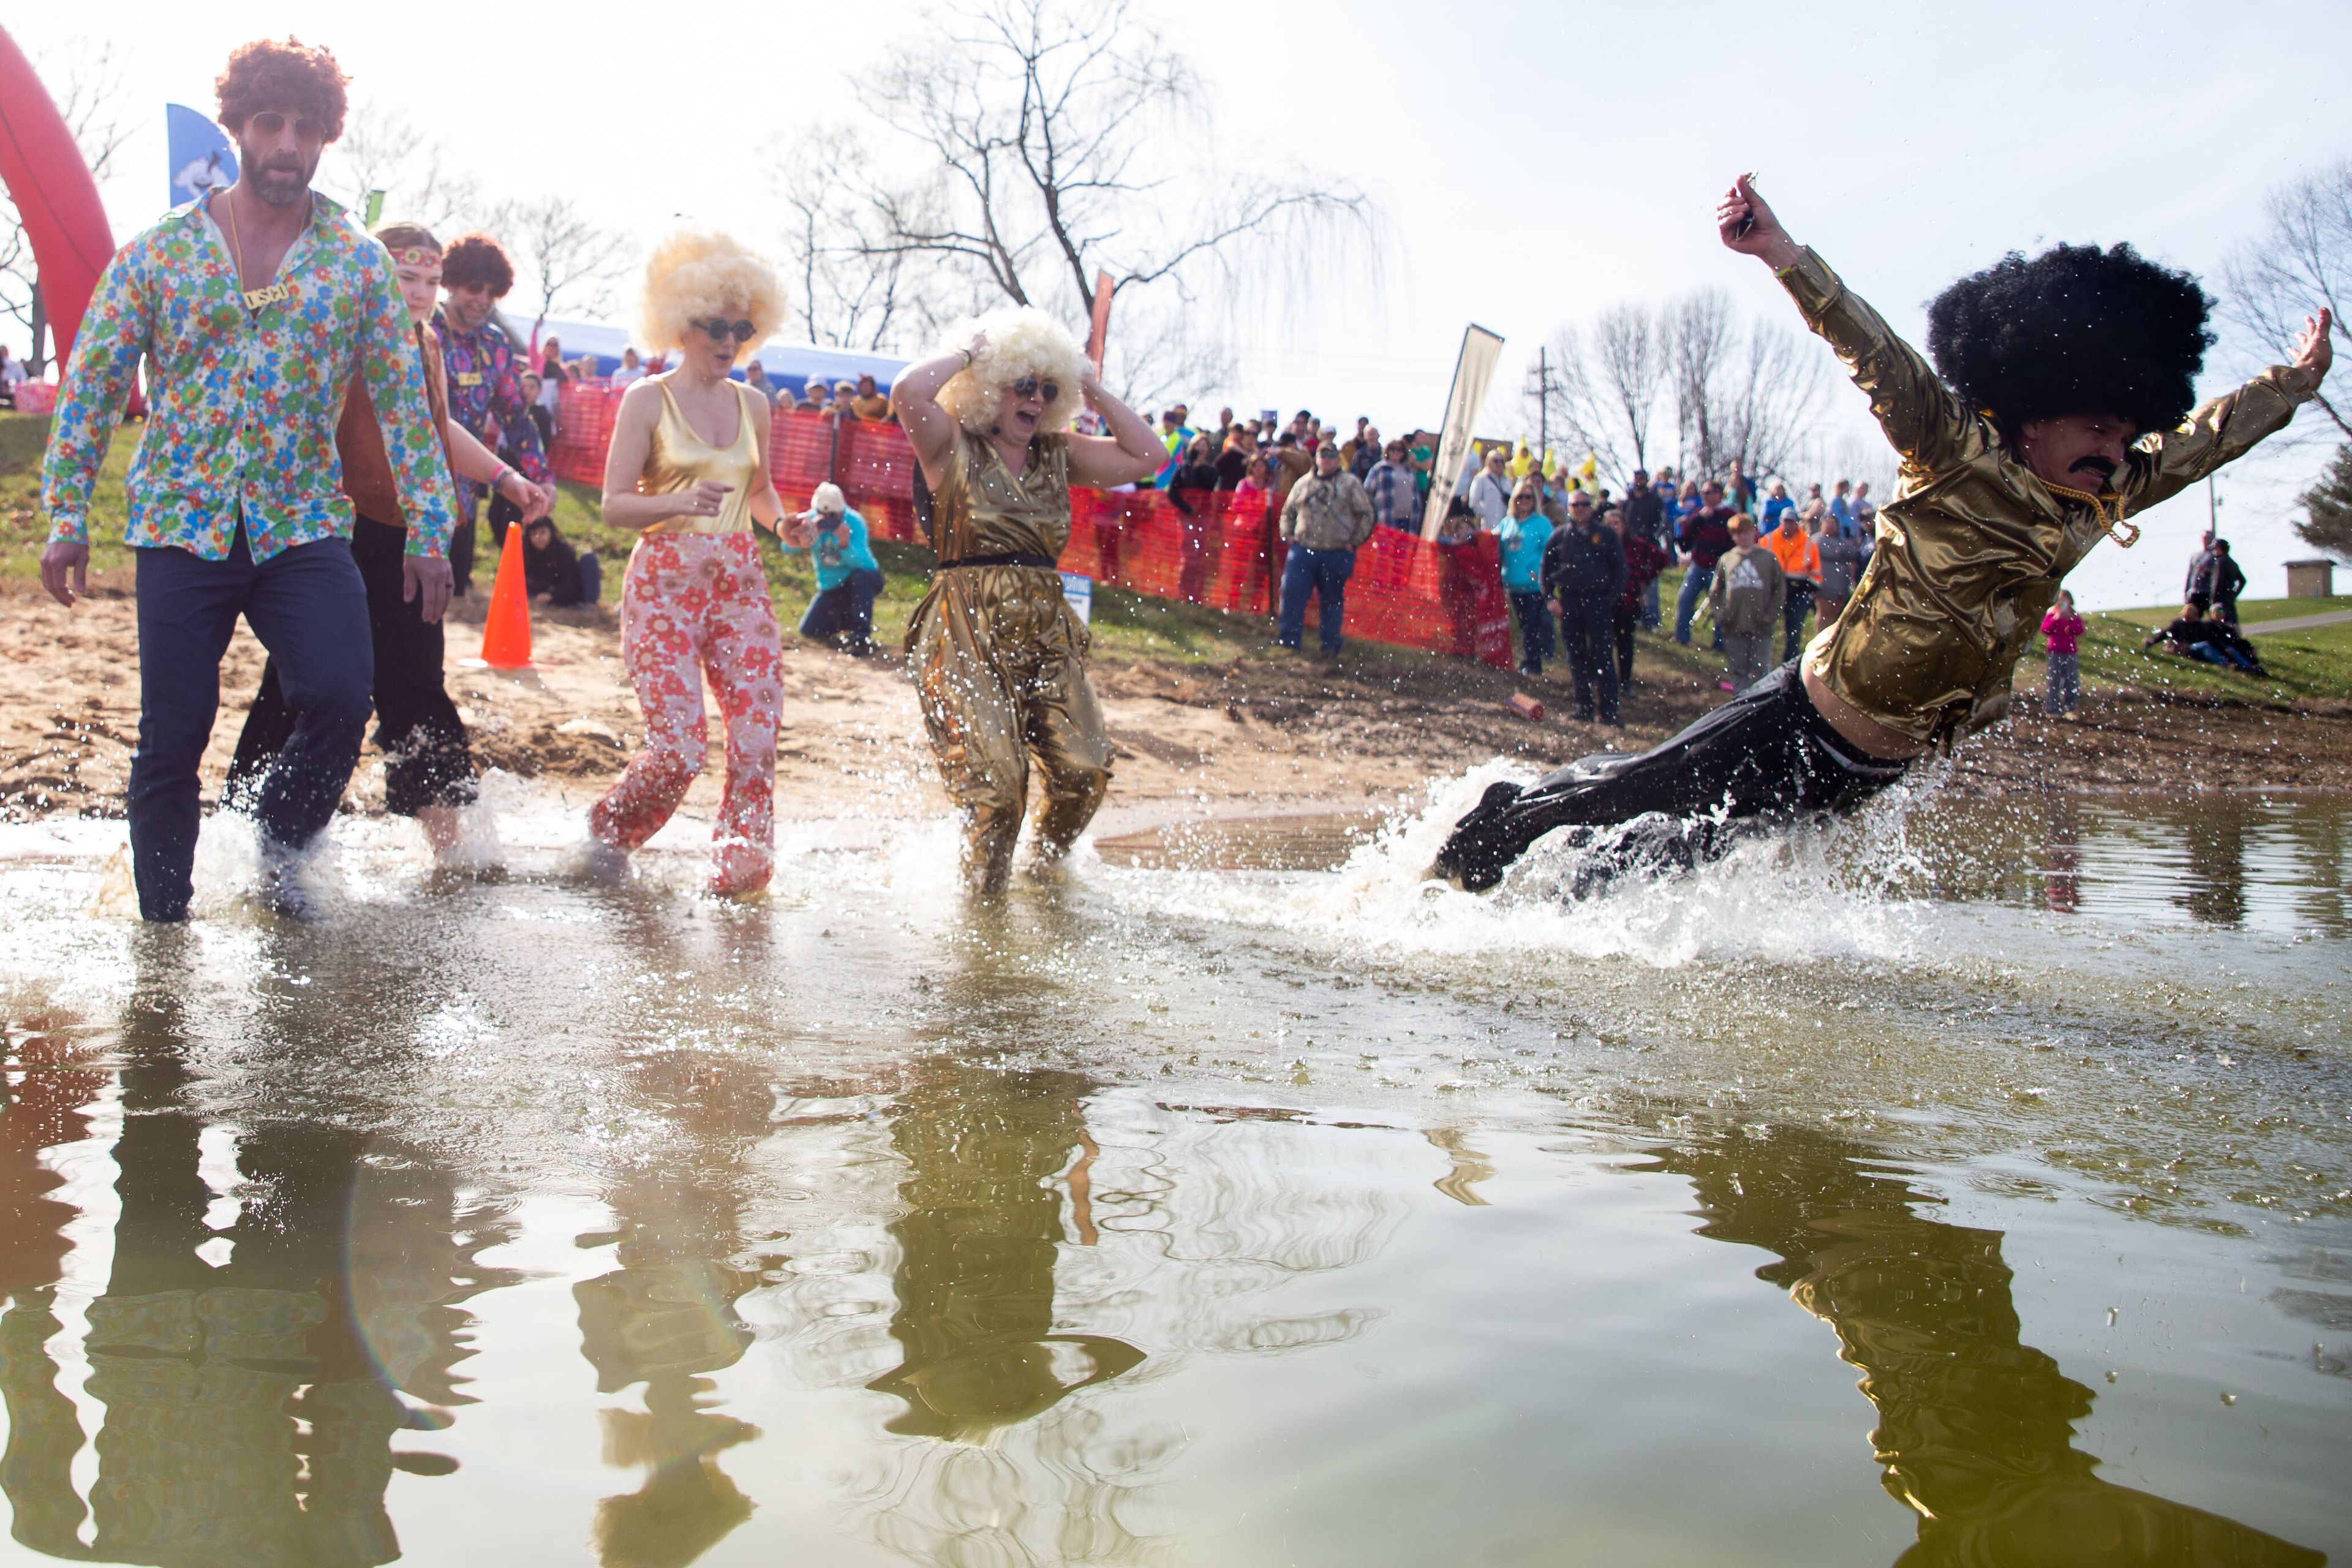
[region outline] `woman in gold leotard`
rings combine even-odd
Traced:
[[[940,571],[910,621],[906,647],[919,685],[923,716],[946,789],[964,818],[964,874],[972,889],[992,897],[1005,888],[1025,805],[1031,757],[1044,774],[1044,797],[1034,837],[1041,858],[1065,855],[1099,807],[1110,777],[1110,748],[1084,668],[1088,633],[1065,602],[1055,564],[1070,531],[1070,486],[1108,487],[1150,478],[1167,459],[1144,420],[1103,389],[1069,334],[1043,312],[1023,307],[982,318],[962,346],[903,372],[891,395],[934,498],[933,542]],[[1108,437],[1066,432],[1082,399],[1108,423]]]
[[[784,527],[784,511],[769,473],[770,412],[766,400],[729,375],[783,318],[783,287],[764,261],[720,233],[689,229],[664,242],[648,265],[642,328],[649,346],[678,349],[677,367],[635,384],[624,396],[608,451],[602,510],[606,522],[641,531],[624,579],[624,658],[646,721],[646,745],[589,814],[594,869],[610,876],[669,819],[704,763],[709,745],[701,688],[707,674],[725,723],[727,774],[715,835],[712,891],[733,897],[763,889],[772,873],[774,766],[781,698],[779,633],[751,524]]]

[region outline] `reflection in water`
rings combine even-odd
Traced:
[[[622,1063],[623,1103],[635,1113],[659,1107],[663,1120],[631,1139],[604,1194],[619,1226],[614,1237],[582,1237],[583,1243],[614,1242],[620,1268],[576,1286],[583,1354],[595,1369],[600,1394],[646,1384],[645,1410],[600,1410],[605,1463],[648,1472],[637,1491],[600,1500],[592,1530],[598,1558],[608,1568],[684,1568],[751,1517],[754,1507],[716,1461],[723,1450],[759,1436],[757,1427],[703,1405],[712,1373],[736,1364],[754,1339],[735,1305],[759,1281],[759,1268],[737,1266],[749,1181],[744,1161],[768,1132],[772,1095],[765,1062],[758,1058],[679,1047],[657,1038]],[[660,907],[641,900],[632,907],[631,947],[668,972],[691,963],[724,968],[741,955],[685,953]],[[737,945],[761,945],[761,930],[730,934]]]
[[[1082,1153],[1082,1098],[1092,1086],[1076,1074],[1045,1069],[1004,1070],[936,1058],[916,1066],[891,1117],[892,1143],[908,1166],[899,1192],[908,1212],[888,1228],[901,1247],[891,1331],[904,1350],[902,1363],[867,1386],[905,1399],[908,1407],[887,1425],[895,1433],[976,1442],[998,1427],[1032,1419],[1074,1391],[1118,1376],[1144,1360],[1141,1351],[1105,1336],[1054,1332],[1055,1263],[1066,1237],[1055,1177]]]
[[[399,1554],[383,1497],[393,1469],[443,1476],[456,1468],[445,1455],[394,1451],[395,1432],[446,1426],[447,1414],[404,1405],[396,1388],[437,1404],[464,1404],[450,1369],[467,1355],[460,1300],[513,1278],[476,1265],[471,1253],[504,1238],[500,1215],[459,1210],[452,1184],[425,1161],[386,1140],[319,1122],[256,1115],[236,1129],[237,1219],[216,1231],[208,1214],[217,1198],[201,1171],[206,1119],[191,1104],[199,1087],[183,1003],[194,984],[172,933],[146,933],[142,973],[114,1042],[121,1126],[113,1151],[118,1204],[107,1287],[87,1310],[88,1394],[103,1412],[88,1503],[75,1491],[71,1468],[86,1436],[47,1345],[63,1329],[53,1305],[66,1226],[79,1216],[30,1176],[26,1150],[79,1142],[106,1075],[63,1067],[60,1037],[35,1038],[17,1056],[31,1074],[14,1100],[0,1165],[26,1201],[12,1205],[6,1282],[14,1303],[0,1322],[0,1381],[11,1424],[1,1475],[18,1542],[57,1557],[128,1563],[350,1565],[385,1563]],[[267,1026],[248,1044],[265,1063],[281,1042]]]
[[[1430,1143],[1450,1155],[1453,1168],[1432,1184],[1437,1190],[1465,1206],[1486,1206],[1488,1201],[1476,1191],[1477,1184],[1492,1178],[1495,1168],[1486,1156],[1469,1145],[1465,1134],[1457,1128],[1427,1129],[1423,1134]]]
[[[1705,1221],[1700,1235],[1769,1250],[1783,1260],[1757,1271],[1835,1330],[1881,1419],[1872,1436],[1888,1491],[1919,1514],[1918,1543],[1900,1559],[1906,1564],[2180,1565],[2316,1565],[2326,1559],[2234,1521],[2097,1479],[2095,1458],[2073,1447],[2073,1425],[2089,1414],[2093,1395],[2042,1352],[2022,1344],[1999,1233],[1939,1223],[1918,1212],[1936,1200],[1868,1167],[1881,1159],[1868,1149],[1800,1127],[1759,1138],[1735,1131],[1708,1145],[1654,1150],[1654,1166],[1692,1180]]]
[[[390,1439],[404,1426],[442,1425],[434,1413],[410,1413],[371,1356],[345,1270],[366,1136],[310,1122],[258,1119],[236,1136],[242,1211],[233,1226],[215,1232],[206,1218],[215,1196],[199,1171],[205,1121],[187,1103],[194,1078],[180,1002],[188,976],[164,963],[129,1003],[119,1038],[121,1131],[113,1150],[120,1206],[107,1289],[88,1308],[88,1394],[104,1411],[87,1513],[96,1531],[89,1546],[78,1539],[86,1507],[72,1487],[71,1464],[84,1439],[76,1406],[55,1387],[58,1368],[45,1348],[60,1328],[45,1282],[19,1277],[0,1337],[11,1428],[8,1464],[0,1468],[20,1542],[57,1556],[127,1563],[376,1565],[399,1555],[383,1498],[394,1466],[441,1475],[451,1467],[440,1455],[395,1456]],[[35,1241],[17,1260],[54,1278],[58,1245]],[[463,1352],[445,1339],[421,1360],[444,1370]],[[397,1227],[394,1215],[361,1213],[359,1222]],[[41,1223],[53,1227],[67,1219],[51,1201]]]
[[[2184,824],[2189,870],[2176,901],[2194,918],[2209,924],[2235,927],[2243,923],[2247,910],[2246,891],[2247,816],[2242,810],[2194,811]]]
[[[2079,815],[2077,798],[2068,794],[2050,796],[2047,808],[2042,868],[2044,903],[2052,912],[2070,914],[2080,910],[2082,895]]]
[[[2352,934],[2352,886],[2341,848],[2352,818],[2352,806],[2336,795],[2272,797],[2210,791],[2187,796],[2104,797],[2057,794],[2025,800],[1930,796],[1906,817],[1903,838],[1925,879],[1912,889],[1943,899],[2026,904],[2155,927],[2187,923],[2254,931]],[[1866,855],[1873,841],[1857,837],[1848,846]],[[1885,869],[1871,862],[1855,868],[1868,874]],[[1907,868],[1895,877],[1897,886],[1911,882]]]
[[[1019,921],[982,910],[952,944],[941,997],[962,1038],[987,1042],[979,1050],[956,1045],[908,1064],[889,1111],[890,1148],[904,1163],[898,1194],[905,1210],[888,1228],[898,1247],[890,1331],[900,1359],[866,1386],[903,1403],[885,1429],[919,1442],[898,1452],[893,1474],[866,1483],[871,1532],[887,1548],[916,1563],[1142,1562],[1154,1551],[1132,1518],[1144,1479],[1171,1450],[1165,1440],[1112,1429],[1100,1411],[1067,1396],[1123,1376],[1145,1362],[1145,1352],[1111,1336],[1064,1330],[1056,1324],[1056,1268],[1064,1245],[1097,1242],[1090,1177],[1097,1150],[1085,1125],[1085,1099],[1097,1086],[1077,1072],[1020,1066],[1006,1058],[1056,1028],[1056,996],[1027,965],[1035,952],[1075,929],[1058,889],[1044,888]]]

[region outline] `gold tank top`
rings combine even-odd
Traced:
[[[724,534],[751,531],[750,500],[760,480],[759,445],[754,421],[767,414],[764,399],[753,399],[738,385],[739,427],[733,443],[724,448],[715,447],[699,436],[687,420],[666,380],[656,381],[663,405],[636,488],[641,495],[660,495],[683,491],[706,479],[732,486],[717,516],[674,516],[644,529],[644,534]]]

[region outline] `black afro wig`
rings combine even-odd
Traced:
[[[1972,405],[1990,410],[2009,438],[2030,420],[2081,414],[2121,416],[2143,433],[2176,426],[2194,404],[2193,382],[2214,336],[2205,326],[2212,303],[2191,274],[2158,267],[2120,243],[2104,253],[2095,246],[2057,246],[2031,260],[2014,251],[1988,269],[1956,281],[1930,303],[1928,345],[1937,371]]]

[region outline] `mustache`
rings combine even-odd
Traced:
[[[2103,479],[2111,479],[2119,466],[2114,461],[2102,456],[2094,455],[2079,458],[2070,466],[2069,472],[2092,472]]]

